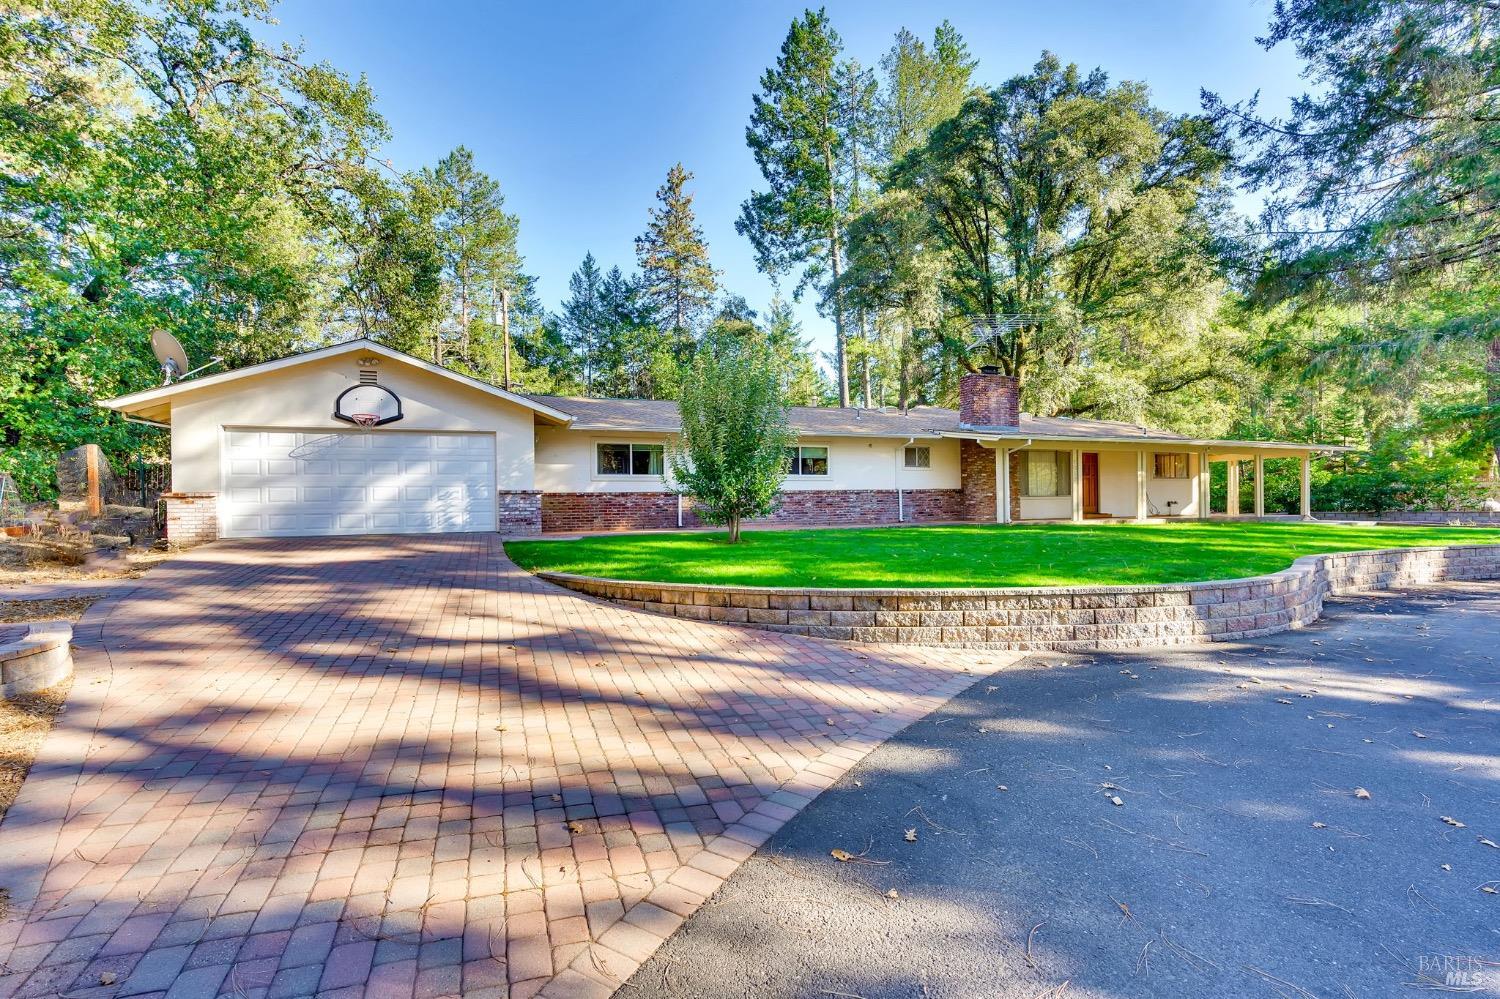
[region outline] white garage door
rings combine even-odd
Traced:
[[[222,460],[224,484],[220,497],[223,534],[227,537],[303,536],[491,531],[496,529],[494,437],[487,434],[423,434],[378,430],[367,432],[308,433],[258,430],[226,430]]]

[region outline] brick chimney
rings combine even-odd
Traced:
[[[965,373],[960,380],[960,424],[968,427],[1015,426],[1019,424],[1019,383],[1017,378],[1000,374],[998,368],[986,366],[977,373]]]

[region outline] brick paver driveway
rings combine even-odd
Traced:
[[[78,674],[68,707],[0,832],[0,882],[12,907],[0,930],[0,996],[394,996],[607,995],[777,827],[881,740],[959,691],[1001,655],[844,646],[638,613],[588,600],[534,580],[507,562],[495,535],[221,543],[169,562],[89,613],[79,630]]]

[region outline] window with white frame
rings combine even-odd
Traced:
[[[908,469],[931,469],[931,448],[927,446],[906,446],[904,450],[904,467]]]
[[[1021,496],[1026,497],[1055,497],[1071,495],[1071,453],[1067,451],[1024,450],[1019,452],[1021,463]]]
[[[828,476],[828,448],[824,446],[787,447],[785,473],[789,476]]]
[[[1188,454],[1183,452],[1154,454],[1154,478],[1161,479],[1189,479],[1188,462]]]
[[[664,474],[664,445],[601,442],[596,445],[596,473],[602,476],[660,476]]]

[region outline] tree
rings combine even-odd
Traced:
[[[792,24],[775,66],[763,73],[745,137],[769,189],[753,193],[744,204],[735,228],[752,242],[761,269],[776,276],[801,268],[796,295],[810,283],[826,289],[825,303],[833,313],[840,406],[850,405],[845,312],[837,280],[843,268],[843,231],[849,211],[849,183],[844,161],[848,121],[845,71],[839,59],[841,43],[824,10],[808,11]]]
[[[728,525],[730,543],[740,541],[741,520],[770,514],[775,508],[786,469],[787,450],[797,440],[789,426],[782,385],[766,343],[758,338],[722,337],[700,348],[694,359],[690,377],[684,380],[679,400],[681,430],[668,455],[677,490],[693,498],[697,514],[708,523]]]
[[[894,162],[925,143],[933,128],[957,114],[968,94],[973,71],[977,65],[958,31],[946,19],[935,30],[931,47],[905,28],[900,30],[892,47],[880,61],[885,83],[880,97],[881,129],[887,161]]]
[[[601,290],[604,280],[594,255],[590,251],[569,279],[570,298],[563,303],[561,321],[567,343],[580,361],[582,369],[582,383],[586,393],[593,394],[599,366],[610,332],[610,325]]]
[[[765,317],[764,335],[783,387],[783,394],[788,404],[794,406],[826,406],[836,395],[809,352],[808,343],[802,336],[802,328],[789,305],[778,298],[773,301]]]
[[[658,206],[651,209],[646,233],[636,238],[636,250],[642,277],[644,298],[656,309],[662,325],[674,335],[681,356],[685,357],[697,321],[712,304],[716,292],[717,276],[709,262],[708,248],[694,214],[691,195],[685,192],[685,183],[693,177],[679,162],[669,170],[666,182],[657,192]]]
[[[1324,364],[1382,357],[1410,362],[1444,341],[1464,341],[1489,371],[1475,418],[1500,463],[1500,137],[1500,6],[1485,0],[1339,2],[1335,0],[1289,0],[1277,4],[1263,46],[1293,45],[1315,90],[1294,100],[1286,118],[1262,118],[1254,101],[1234,105],[1205,92],[1205,106],[1220,121],[1234,125],[1253,153],[1242,169],[1245,180],[1272,195],[1241,261],[1258,304],[1291,302],[1306,310],[1352,302],[1360,307],[1349,325],[1327,344]]]
[[[993,360],[1009,375],[1060,378],[1083,364],[1099,338],[1129,338],[1132,323],[1177,303],[1200,300],[1216,282],[1215,224],[1229,152],[1224,135],[1202,116],[1171,117],[1150,106],[1144,86],[1128,82],[1112,85],[1100,69],[1085,75],[1046,52],[1031,73],[969,98],[956,117],[942,124],[892,171],[891,186],[915,197],[928,224],[930,241],[943,256],[945,306],[967,317],[1013,317],[993,336]],[[1140,381],[1150,395],[1216,376],[1214,357],[1200,357],[1189,371],[1160,371]],[[1065,380],[1047,397],[1032,378],[1030,400],[1057,411],[1067,406]]]
[[[0,423],[20,436],[20,444],[0,451],[0,468],[13,471],[32,496],[50,491],[48,469],[56,452],[88,440],[117,456],[162,447],[162,438],[96,408],[95,398],[152,385],[157,379],[147,340],[154,327],[175,332],[195,359],[222,355],[230,367],[265,359],[323,339],[321,321],[348,287],[341,267],[380,227],[363,228],[348,251],[340,224],[355,215],[384,218],[389,205],[370,152],[386,133],[367,86],[323,65],[308,64],[295,49],[273,49],[258,42],[244,19],[266,18],[267,4],[181,0],[165,5],[106,0],[85,4],[43,0],[9,8],[0,21],[0,318]],[[381,280],[388,315],[407,312],[393,300],[423,282],[398,280]],[[367,213],[350,207],[375,202]]]
[[[904,410],[913,402],[916,374],[913,363],[923,344],[935,340],[942,320],[941,299],[942,261],[930,248],[929,224],[914,193],[896,188],[883,194],[849,226],[850,264],[843,277],[851,305],[885,317],[894,334],[899,406]]]

